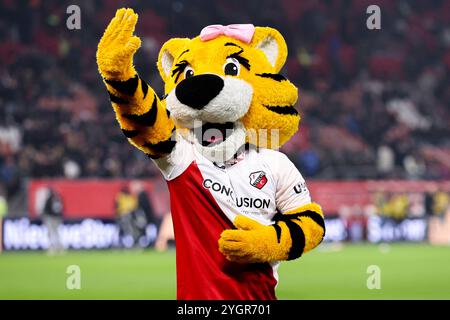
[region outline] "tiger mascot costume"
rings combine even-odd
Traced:
[[[101,38],[97,52],[97,62],[120,126],[128,141],[150,157],[160,170],[168,183],[176,244],[177,276],[177,299],[276,299],[275,290],[279,261],[295,259],[314,248],[322,241],[325,231],[323,214],[320,206],[312,201],[303,177],[285,155],[274,150],[288,140],[297,130],[300,118],[294,106],[297,100],[297,88],[279,73],[287,57],[287,48],[283,36],[275,29],[247,24],[223,26],[214,25],[204,28],[199,36],[194,38],[173,38],[166,42],[160,51],[157,66],[165,85],[165,94],[160,99],[154,91],[137,73],[133,65],[133,57],[141,44],[140,38],[133,35],[138,16],[133,9],[119,9]]]

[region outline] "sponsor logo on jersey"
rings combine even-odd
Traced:
[[[259,209],[261,208],[265,209],[269,208],[270,204],[270,199],[249,198],[246,197],[236,198],[236,203],[237,207],[254,208]]]
[[[215,182],[210,179],[204,179],[203,183],[203,187],[206,189],[210,189],[221,194],[224,194],[233,198],[234,200],[233,189],[232,191],[231,187],[228,187],[218,182]]]
[[[300,183],[295,186],[294,187],[294,192],[298,194],[300,194],[307,191],[306,182],[301,182],[303,183]]]
[[[268,180],[264,171],[258,171],[250,174],[249,179],[250,177],[250,184],[256,188],[261,190],[266,184]]]
[[[271,199],[265,199],[246,197],[235,197],[233,190],[228,186],[226,186],[218,182],[216,182],[210,179],[204,179],[203,183],[203,187],[205,188],[229,197],[232,201],[237,207],[261,209],[267,209],[270,207]]]

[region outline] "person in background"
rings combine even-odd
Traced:
[[[450,245],[450,200],[449,194],[443,191],[438,191],[434,195],[432,211],[433,214],[429,217],[428,238],[430,243],[434,245]]]
[[[385,210],[385,206],[387,202],[387,196],[385,190],[381,189],[377,191],[376,191],[373,196],[373,202],[375,209],[376,214],[380,216],[384,216],[386,215]]]
[[[172,213],[168,212],[163,216],[157,239],[155,245],[155,249],[160,252],[166,251],[167,250],[169,246],[169,242],[174,242],[174,237],[173,224],[171,214]]]
[[[393,194],[388,202],[385,206],[384,210],[386,215],[395,220],[399,222],[406,218],[408,214],[409,210],[409,199],[407,195],[403,193],[395,193],[397,194]]]
[[[135,244],[138,234],[134,224],[134,219],[133,215],[137,208],[138,203],[137,196],[130,193],[127,187],[123,187],[116,197],[115,203],[116,211],[116,218],[117,224],[119,228],[119,234],[121,241],[121,245],[128,248],[133,246]]]
[[[64,249],[60,236],[59,232],[59,228],[62,224],[63,216],[63,203],[60,197],[56,191],[51,188],[48,188],[47,196],[44,202],[43,209],[41,214],[43,222],[47,229],[49,245],[48,252],[50,255],[59,254],[63,253]]]
[[[425,217],[426,213],[425,206],[425,198],[423,194],[424,193],[416,192],[410,192],[408,196],[409,198],[409,208],[408,217],[411,218],[421,218]]]
[[[433,212],[433,201],[434,195],[437,190],[437,187],[433,185],[432,186],[428,186],[424,195],[425,199],[425,212],[427,216],[432,216]]]
[[[2,187],[0,184],[0,254],[2,253],[3,243],[3,237],[2,233],[3,223],[3,218],[8,212],[8,206],[7,201]]]
[[[448,193],[442,190],[438,190],[433,196],[433,203],[432,208],[433,216],[439,217],[443,220],[445,215],[450,204],[450,197]]]
[[[130,186],[131,193],[137,198],[137,207],[133,214],[134,218],[134,224],[136,229],[139,234],[139,239],[143,239],[140,245],[146,246],[154,242],[156,237],[157,231],[158,222],[154,212],[153,208],[149,199],[149,196],[144,187],[143,183],[139,181],[133,181]]]

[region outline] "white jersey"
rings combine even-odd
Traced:
[[[261,149],[257,151],[254,147],[244,151],[234,160],[220,164],[212,162],[206,158],[189,142],[184,139],[180,138],[171,156],[155,161],[167,181],[173,180],[182,174],[191,164],[195,162],[203,177],[202,185],[205,190],[210,192],[228,218],[232,222],[237,215],[245,215],[263,224],[271,224],[273,216],[278,212],[284,213],[295,209],[301,206],[311,203],[311,198],[304,179],[293,163],[283,153],[268,149]]]
[[[296,209],[311,202],[310,195],[302,176],[291,161],[283,154],[277,151],[262,149],[258,151],[253,148],[243,151],[233,160],[221,164],[213,163],[202,155],[194,145],[180,136],[175,147],[170,155],[155,161],[167,181],[170,193],[171,207],[176,239],[178,299],[275,299],[275,287],[278,280],[276,270],[278,263],[242,265],[228,261],[218,250],[218,241],[222,232],[226,229],[234,229],[233,222],[237,215],[244,215],[266,225],[273,224],[272,218],[278,212],[283,213]]]

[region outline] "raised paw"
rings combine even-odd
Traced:
[[[141,45],[141,41],[139,37],[133,35],[138,18],[138,15],[131,9],[122,8],[117,11],[115,16],[111,21],[105,31],[99,43],[97,53],[97,61],[99,70],[103,77],[107,79],[126,80],[134,75],[135,71],[133,65],[133,57],[135,53]]]

